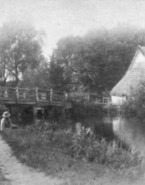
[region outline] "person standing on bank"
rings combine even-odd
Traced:
[[[6,111],[6,112],[3,113],[0,125],[0,130],[3,131],[5,130],[5,128],[11,127],[12,123],[10,117],[10,113]]]

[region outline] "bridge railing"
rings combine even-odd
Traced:
[[[14,90],[16,90],[16,95],[18,103],[19,102],[35,102],[36,100],[35,89],[23,88],[18,88],[18,87]]]
[[[7,87],[0,87],[0,101],[7,101],[12,102],[27,103],[25,102],[34,103],[39,102],[43,103],[47,103],[60,104],[65,103],[66,99],[64,92],[55,91],[51,89],[47,90],[46,89],[32,88],[23,88],[15,87],[17,88]]]
[[[6,101],[10,101],[18,99],[17,98],[16,93],[16,89],[15,88],[7,87],[0,87],[0,99]]]
[[[70,104],[69,102],[73,100],[75,101],[79,101],[82,100],[86,102],[88,102],[101,103],[98,98],[98,96],[97,94],[85,93],[79,93],[77,92],[65,94],[67,93],[60,91],[56,91],[52,89],[48,89],[30,88],[24,88],[14,87],[16,88],[10,87],[4,87],[0,86],[0,102],[17,103],[25,103],[29,104],[42,103],[44,106],[44,104],[60,105],[65,105],[69,106]]]

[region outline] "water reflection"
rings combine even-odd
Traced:
[[[138,150],[145,151],[145,122],[142,121],[134,118],[129,118],[121,117],[122,116],[115,118],[112,120],[113,130],[114,133],[117,137],[128,145]]]
[[[115,138],[117,138],[125,144],[135,149],[144,151],[145,153],[145,121],[143,121],[133,118],[118,117],[112,118],[108,116],[106,116],[101,119],[93,118],[90,119],[90,118],[84,120],[78,123],[78,125],[76,125],[76,129],[80,131],[81,127],[90,128],[93,133],[101,138],[105,138],[105,139],[110,141]]]
[[[115,137],[114,136],[113,130],[112,125],[113,127],[112,122],[112,118],[108,117],[100,118],[99,119],[95,117],[90,117],[92,118],[87,118],[81,121],[76,123],[75,127],[76,133],[79,133],[82,128],[82,127],[87,128],[89,128],[91,131],[93,133],[101,139],[101,138],[105,138],[107,140],[111,140]]]

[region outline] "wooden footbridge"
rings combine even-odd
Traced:
[[[60,106],[71,107],[71,105],[67,99],[67,93],[55,91],[51,89],[50,90],[35,88],[23,88],[15,87],[17,88],[7,87],[0,87],[0,104],[10,105],[15,104],[21,104],[39,106],[46,106],[50,105],[55,106]]]
[[[53,89],[48,89],[32,88],[6,87],[4,87],[0,86],[0,104],[7,105],[23,105],[42,106],[60,106],[68,108],[71,108],[72,106],[69,100],[73,100],[73,99],[77,100],[77,94],[74,95],[74,97],[70,94],[58,91],[54,91]],[[108,99],[106,103],[105,101],[101,102],[97,100],[96,101],[97,96],[96,94],[86,93],[83,94],[84,101],[89,102],[93,102],[96,104],[100,104],[103,106],[108,105]]]

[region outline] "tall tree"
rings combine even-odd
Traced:
[[[0,29],[0,41],[1,39],[0,46],[0,66],[2,66],[2,70],[3,72],[2,74],[4,79],[8,78],[11,79],[15,80],[15,85],[17,85],[22,77],[24,73],[27,68],[35,69],[43,59],[42,44],[42,34],[36,30],[32,24],[24,22],[25,21],[11,21],[13,22],[8,22],[2,25]]]
[[[70,91],[69,90],[71,86],[71,74],[67,75],[66,72],[65,65],[64,67],[62,59],[55,58],[53,55],[51,58],[50,65],[49,74],[51,85],[52,88],[56,90],[66,91]]]
[[[31,88],[33,87],[37,87],[45,89],[46,87],[46,89],[51,87],[50,82],[50,76],[49,71],[50,71],[49,67],[49,63],[48,62],[44,60],[45,61],[42,61],[38,67],[34,69],[28,68],[27,68],[23,74],[23,81],[19,82],[18,86],[19,85],[21,87],[27,87]]]
[[[121,26],[108,30],[103,30],[105,29],[91,31],[83,37],[67,37],[59,40],[56,48],[53,53],[55,60],[52,60],[51,63],[50,72],[53,74],[57,74],[58,68],[62,78],[59,78],[59,89],[62,83],[61,83],[67,76],[68,81],[66,81],[65,87],[69,87],[70,92],[72,90],[94,91],[100,94],[106,89],[110,90],[122,77],[125,73],[131,61],[136,50],[138,45],[145,45],[145,30],[143,29],[139,30],[133,27],[126,27]],[[57,78],[55,77],[52,82],[52,84],[58,84],[54,82],[56,82]]]

